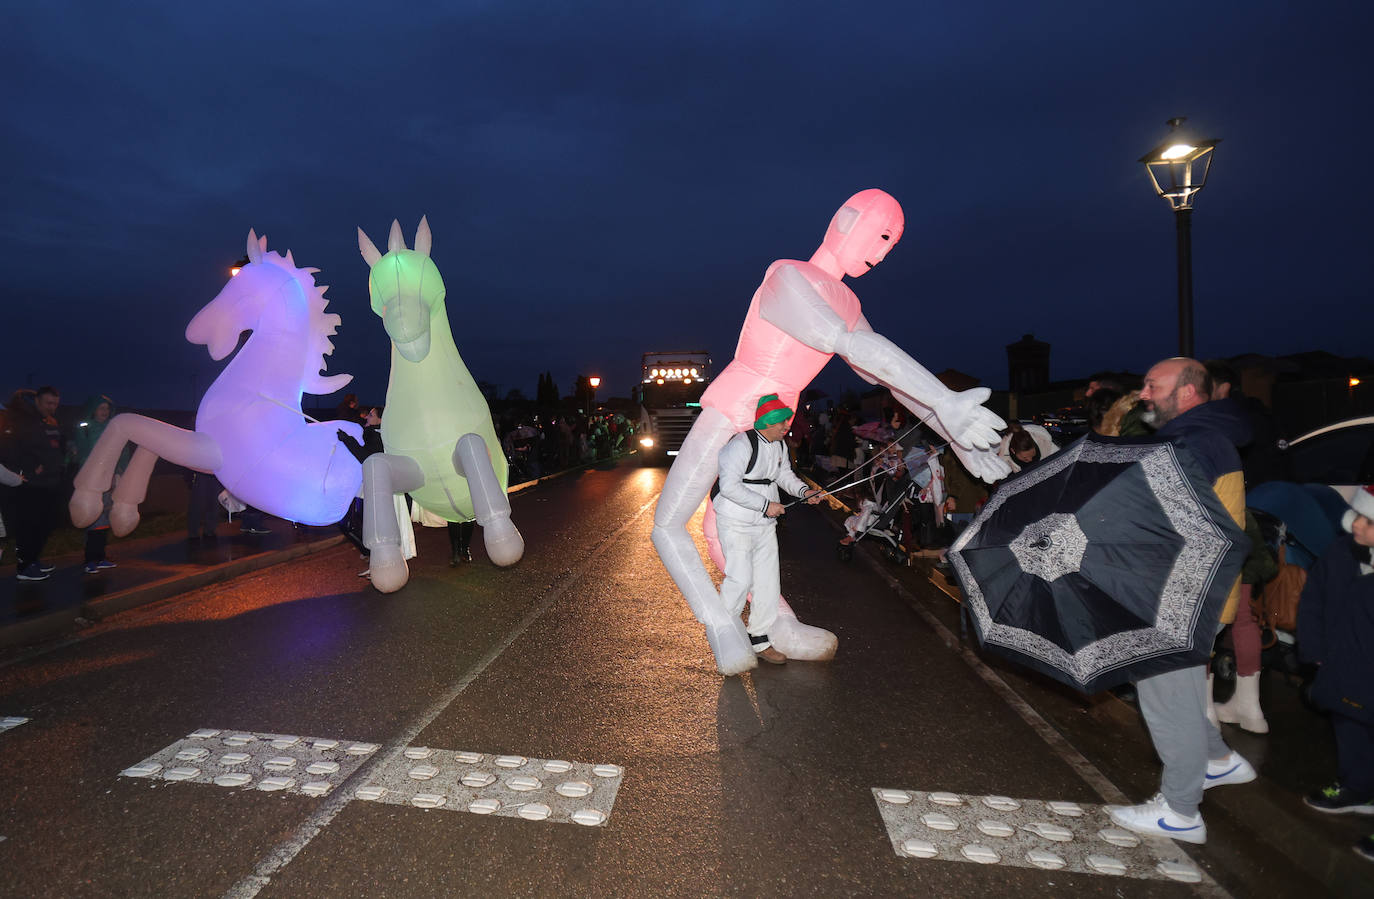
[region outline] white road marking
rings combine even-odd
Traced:
[[[376,770],[387,768],[400,759],[420,734],[573,585],[577,583],[592,564],[627,531],[636,526],[644,513],[657,503],[657,496],[642,505],[620,528],[610,534],[550,591],[509,633],[427,709],[409,724],[397,738],[358,769],[350,780],[358,780],[358,785],[345,784],[349,789],[364,785]],[[350,789],[335,791],[293,834],[259,861],[252,873],[241,880],[226,892],[226,899],[249,899],[256,896],[270,881],[271,876],[291,862],[338,814],[352,798]]]
[[[873,794],[896,854],[903,857],[1060,870],[1073,873],[1201,883],[1204,875],[1174,841],[1131,833],[1115,826],[1102,805],[1052,802],[994,796],[989,797],[875,788]]]
[[[10,730],[23,724],[28,722],[30,719],[26,717],[11,716],[0,719],[0,733]]]
[[[344,798],[545,821],[599,826],[608,821],[625,769],[613,764],[590,764],[408,746],[388,764],[378,768]],[[330,794],[381,748],[376,744],[313,737],[201,729],[120,773],[124,777],[218,785],[222,788],[293,793],[319,797]]]

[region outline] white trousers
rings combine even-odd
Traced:
[[[716,521],[721,548],[725,558],[725,577],[720,590],[721,602],[730,616],[742,614],[746,599],[752,593],[750,600],[751,608],[747,630],[751,636],[767,635],[778,615],[780,596],[779,557],[775,522],[756,525],[743,524],[718,516]]]

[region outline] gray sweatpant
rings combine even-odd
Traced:
[[[1206,718],[1207,666],[1197,666],[1164,673],[1135,682],[1139,705],[1155,748],[1163,764],[1161,791],[1169,805],[1177,814],[1195,816],[1202,799],[1208,759],[1222,759],[1231,752],[1217,728]]]

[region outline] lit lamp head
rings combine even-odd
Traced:
[[[1144,164],[1157,194],[1167,200],[1173,210],[1191,209],[1194,195],[1204,187],[1209,173],[1215,147],[1220,142],[1219,138],[1198,139],[1182,127],[1186,117],[1178,117],[1168,121],[1171,131],[1165,141],[1145,154],[1139,161]]]
[[[588,379],[588,382],[591,388],[595,389],[598,388],[601,382],[601,378],[594,376]]]

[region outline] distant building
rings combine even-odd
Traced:
[[[1051,347],[1049,343],[1037,340],[1030,334],[1026,334],[1018,341],[1006,346],[1009,374],[1008,383],[1010,392],[1015,393],[1035,392],[1044,389],[1049,383],[1049,364]]]

